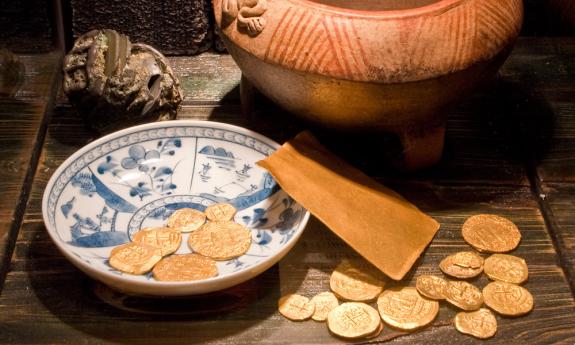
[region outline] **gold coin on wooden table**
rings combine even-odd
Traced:
[[[168,219],[167,223],[168,227],[172,228],[177,229],[182,232],[190,232],[198,229],[204,224],[206,219],[206,215],[202,212],[194,209],[188,208],[183,208],[175,211]]]
[[[477,276],[482,273],[484,261],[482,257],[473,252],[459,252],[448,256],[441,261],[439,265],[440,269],[446,274],[450,276],[462,279],[472,278]]]
[[[479,310],[470,312],[459,312],[455,317],[454,321],[455,327],[459,332],[473,336],[480,339],[486,339],[494,336],[497,331],[497,321],[491,310],[484,308],[480,308]]]
[[[182,255],[173,255],[162,259],[155,265],[152,271],[155,279],[162,281],[187,281],[207,279],[218,275],[218,271],[215,260],[196,254],[184,254]]]
[[[176,252],[180,246],[182,238],[181,232],[171,228],[164,227],[160,228],[146,228],[141,230],[134,234],[132,240],[135,242],[144,243],[155,247],[161,249],[161,255],[164,256]]]
[[[381,320],[377,310],[367,304],[359,302],[348,302],[340,305],[328,313],[327,324],[330,331],[334,334],[343,338],[350,339],[354,339],[371,336],[378,331],[381,326]]]
[[[278,308],[280,313],[287,318],[294,321],[302,321],[308,319],[313,315],[315,308],[314,304],[306,297],[296,294],[288,294],[288,295],[281,297],[278,303]]]
[[[494,281],[490,283],[482,289],[486,305],[501,315],[510,316],[518,316],[523,315],[529,312],[533,309],[533,298],[530,292],[521,286],[505,282]]]
[[[205,211],[206,216],[208,220],[213,221],[228,221],[232,219],[237,212],[235,208],[231,204],[223,203],[217,203],[219,204],[214,204],[207,207]]]
[[[130,242],[116,247],[112,249],[109,261],[110,266],[118,270],[126,273],[138,275],[143,274],[151,270],[154,266],[162,257],[160,249],[146,244],[134,242]]]
[[[485,260],[484,271],[489,278],[493,280],[503,281],[509,283],[520,284],[524,282],[528,279],[528,268],[524,259],[512,255],[502,254],[494,254]]]
[[[330,280],[330,288],[336,295],[346,300],[362,302],[374,300],[381,292],[385,284],[381,273],[357,260],[350,260],[344,259],[336,268],[332,273]]]
[[[511,251],[517,247],[521,239],[521,234],[516,225],[506,218],[494,215],[484,214],[480,214],[468,218],[463,225],[462,230],[462,236],[466,242],[479,251],[498,253]]]
[[[417,278],[416,283],[416,288],[419,293],[425,297],[436,300],[441,300],[445,299],[445,290],[447,286],[447,281],[440,277],[429,275],[422,275]]]
[[[311,318],[316,321],[325,321],[329,312],[338,306],[339,302],[337,298],[333,293],[329,292],[323,292],[318,294],[311,299],[315,307],[314,313]]]
[[[378,337],[380,335],[384,328],[384,323],[380,321],[378,328],[372,333],[362,338],[366,339],[370,339]]]
[[[225,222],[208,222],[199,229],[191,233],[188,240],[189,246],[193,251],[216,260],[228,260],[242,255],[246,253],[250,247],[252,239],[251,231],[245,227],[232,221]]]
[[[446,300],[450,303],[462,309],[467,311],[471,311],[479,309],[483,303],[483,297],[481,292],[478,288],[471,284],[467,282],[463,281],[448,281],[445,291]]]
[[[380,315],[385,323],[393,327],[403,330],[415,330],[431,323],[437,315],[439,310],[439,304],[437,301],[424,298],[419,294],[415,288],[411,287],[405,287],[401,288],[387,289],[378,297],[377,304]]]

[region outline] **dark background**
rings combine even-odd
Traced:
[[[7,48],[17,52],[45,52],[57,47],[69,48],[74,38],[92,29],[101,28],[111,28],[129,35],[133,42],[143,42],[153,45],[167,55],[193,55],[217,46],[210,0],[171,0],[167,1],[149,0],[0,0],[0,48]],[[525,19],[522,36],[572,36],[575,32],[575,0],[525,0]]]

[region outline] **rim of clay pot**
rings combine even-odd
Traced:
[[[314,7],[331,12],[341,14],[365,17],[372,17],[376,16],[382,19],[393,19],[437,14],[437,12],[446,12],[464,2],[470,1],[468,0],[440,0],[434,3],[418,7],[394,10],[362,10],[340,7],[319,3],[312,0],[289,0],[292,2],[303,3],[311,7]]]

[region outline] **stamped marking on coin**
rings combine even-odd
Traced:
[[[250,247],[252,239],[250,230],[243,226],[232,221],[225,222],[208,222],[198,230],[191,233],[188,240],[188,244],[193,251],[216,260],[228,260],[242,255],[246,253]]]
[[[484,261],[482,257],[473,252],[466,251],[468,252],[459,252],[448,256],[441,261],[439,265],[440,269],[446,274],[450,276],[462,279],[466,279],[475,277],[482,273]]]
[[[355,339],[370,336],[377,332],[381,324],[381,320],[377,310],[367,304],[359,302],[348,302],[340,305],[328,313],[327,324],[330,331],[334,334],[343,338],[350,339]]]
[[[528,267],[524,259],[512,255],[502,254],[494,254],[485,260],[484,271],[489,278],[493,280],[503,281],[509,283],[520,284],[524,282],[528,279]]]
[[[480,214],[468,218],[463,225],[462,230],[462,235],[465,241],[477,250],[484,252],[488,252],[499,253],[511,251],[517,247],[521,239],[521,233],[515,224],[506,218],[494,215],[484,214]]]
[[[278,308],[280,313],[285,317],[291,320],[296,321],[302,321],[308,319],[313,315],[315,308],[314,304],[306,297],[296,294],[289,294],[280,298],[278,302]]]
[[[393,327],[404,330],[413,330],[427,325],[433,321],[437,315],[439,310],[439,304],[437,301],[424,298],[419,294],[415,288],[411,287],[404,287],[402,288],[387,289],[378,297],[377,304],[380,315],[385,323]]]
[[[471,312],[460,312],[456,315],[454,321],[455,327],[460,333],[467,334],[480,339],[486,339],[494,336],[497,331],[497,321],[491,310],[484,308],[479,309],[479,310]]]
[[[521,286],[505,282],[494,281],[490,283],[482,289],[486,305],[501,315],[510,316],[518,316],[523,315],[529,312],[533,309],[533,297],[530,292]]]
[[[441,300],[445,299],[445,290],[447,286],[447,281],[440,277],[429,275],[422,275],[417,278],[416,283],[416,288],[420,294],[428,298],[436,300]]]
[[[116,247],[112,249],[110,257],[108,261],[113,268],[126,273],[137,275],[143,274],[149,272],[162,257],[160,249],[146,244],[134,242],[130,242]]]
[[[318,294],[311,299],[315,307],[314,313],[311,318],[316,321],[326,321],[328,313],[339,305],[339,302],[337,298],[334,293],[328,292],[323,292]]]
[[[152,270],[154,278],[160,281],[190,281],[207,279],[218,275],[218,271],[215,260],[196,254],[184,254],[182,255],[174,255],[164,258],[157,263]]]
[[[446,300],[450,303],[462,309],[467,311],[471,311],[479,309],[483,303],[483,297],[481,292],[478,288],[471,284],[467,282],[463,281],[448,281],[447,287],[445,290]]]
[[[205,211],[206,216],[208,220],[213,221],[227,221],[232,220],[237,211],[231,204],[223,203],[217,203],[219,204],[214,204],[207,207]]]
[[[132,240],[135,242],[144,243],[155,247],[161,249],[161,255],[164,256],[176,252],[180,246],[182,237],[180,232],[171,228],[164,227],[162,228],[146,228],[141,230],[134,234]]]
[[[375,299],[381,292],[385,284],[382,276],[379,272],[365,264],[362,265],[359,260],[343,260],[333,272],[330,278],[330,288],[338,296],[345,300],[354,301],[370,301]]]
[[[182,232],[189,232],[194,231],[198,229],[204,224],[206,219],[206,215],[202,212],[194,209],[188,208],[177,209],[168,219],[167,224],[168,227],[178,229]]]

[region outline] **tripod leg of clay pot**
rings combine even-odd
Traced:
[[[399,135],[403,149],[401,159],[396,163],[401,170],[412,171],[431,166],[437,163],[441,158],[443,150],[445,137],[445,123],[439,126],[427,128],[423,130],[418,130],[408,129],[399,133]]]
[[[251,82],[242,74],[240,82],[240,98],[242,113],[246,116],[250,116],[254,108],[254,104],[255,96],[257,91]]]

